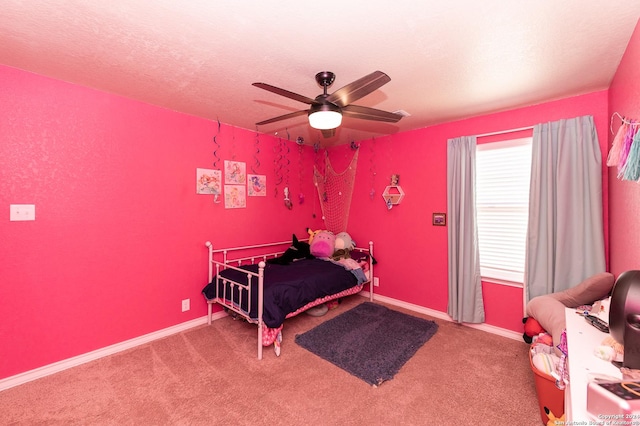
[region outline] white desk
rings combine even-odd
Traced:
[[[568,354],[569,383],[565,391],[565,419],[574,423],[583,421],[589,424],[590,419],[586,410],[586,402],[588,378],[588,373],[599,373],[622,379],[621,371],[609,362],[596,357],[593,353],[595,348],[609,335],[598,330],[587,322],[581,315],[576,314],[574,308],[565,308]]]

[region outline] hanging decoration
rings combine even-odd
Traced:
[[[375,196],[375,180],[377,172],[376,170],[375,155],[375,142],[376,142],[375,138],[372,138],[372,142],[370,145],[370,152],[369,161],[370,165],[369,169],[370,179],[370,187],[369,196],[372,201]]]
[[[284,203],[286,208],[290,210],[292,209],[293,205],[289,197],[289,188],[287,187],[285,187],[283,193],[284,191]]]
[[[274,187],[274,197],[278,197],[278,188],[282,183],[283,179],[282,172],[282,142],[281,138],[278,138],[278,143],[274,147],[274,174],[275,178]]]
[[[351,161],[345,170],[341,173],[337,173],[332,166],[327,153],[325,151],[325,159],[324,176],[318,169],[317,165],[314,166],[314,182],[317,188],[326,229],[336,234],[340,232],[345,232],[348,224],[350,206],[351,202],[357,166],[357,162],[359,150],[355,150]]]
[[[302,137],[298,137],[296,140],[298,147],[298,171],[299,189],[298,200],[299,204],[303,204],[305,200],[305,196],[303,192],[303,164],[304,144],[304,140]]]
[[[235,161],[236,159],[236,147],[235,132],[233,126],[231,129],[232,133],[231,150],[231,160]]]
[[[289,196],[290,195],[289,188],[289,181],[290,161],[289,157],[290,151],[289,143],[290,137],[288,130],[287,131],[287,140],[283,142],[283,149],[284,153],[283,158],[284,182],[285,186],[284,191],[284,203],[286,208],[290,210],[292,209],[293,205]]]
[[[261,164],[259,160],[260,148],[260,135],[256,128],[256,136],[254,145],[255,149],[254,156],[254,163],[251,167],[251,172],[252,170],[253,174],[258,174],[258,172],[260,165]]]
[[[214,169],[220,170],[219,164],[220,158],[218,151],[220,148],[220,144],[217,139],[220,133],[221,128],[221,124],[218,118],[217,121],[217,133],[213,136],[214,148],[213,154],[214,158],[213,165]],[[221,202],[220,197],[220,192],[219,188],[218,191],[214,193],[214,203],[218,204]]]
[[[616,133],[610,150],[608,155],[606,164],[610,167],[617,167],[618,172],[617,175],[618,179],[640,182],[640,133],[639,129],[640,125],[639,121],[622,116],[615,112],[611,119],[611,125],[615,116],[618,116],[622,122]],[[611,130],[613,135],[612,125]]]
[[[313,147],[314,156],[313,158],[314,168],[318,167],[319,163],[319,158],[320,142],[314,142]],[[313,202],[312,218],[314,219],[318,216],[316,215],[317,203],[317,197],[314,196],[313,198],[312,196]],[[317,188],[318,186],[318,182],[316,181],[316,177],[314,174],[314,184]],[[322,219],[324,220],[324,216]]]
[[[214,169],[219,169],[219,165],[218,164],[220,160],[220,158],[218,154],[218,150],[220,149],[220,144],[217,140],[218,137],[220,133],[221,128],[221,124],[219,120],[217,120],[217,131],[216,135],[214,135],[213,139],[214,145],[214,149],[213,154],[214,158],[213,165]]]
[[[290,147],[289,140],[290,142],[290,135],[287,129],[287,140],[283,142],[283,148],[284,154],[283,158],[284,180],[287,187],[289,186],[289,180],[290,166],[291,162],[289,157],[291,152]]]

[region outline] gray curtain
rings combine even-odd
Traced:
[[[476,219],[475,196],[475,178],[476,136],[471,137],[462,137],[448,140],[447,155],[448,215],[448,313],[456,322],[480,323],[484,322],[485,317],[482,291]]]
[[[534,125],[532,145],[532,163],[525,273],[526,292],[525,303],[534,297],[571,288],[590,276],[605,271],[604,241],[602,207],[602,178],[601,153],[593,118],[588,116]]]

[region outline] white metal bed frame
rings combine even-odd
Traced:
[[[223,296],[207,300],[208,310],[208,325],[212,324],[212,305],[216,303],[242,316],[246,321],[257,325],[258,331],[258,361],[263,358],[263,306],[264,296],[263,292],[264,278],[264,270],[267,259],[277,257],[282,254],[285,250],[258,254],[253,254],[249,256],[241,256],[242,252],[252,250],[257,252],[275,247],[291,247],[291,241],[278,242],[219,249],[214,249],[211,241],[206,241],[205,245],[208,249],[208,284],[216,277],[216,287],[222,279]],[[227,284],[230,284],[231,296],[235,288],[240,289],[240,298],[246,289],[247,299],[247,305],[250,309],[252,297],[251,291],[253,280],[257,280],[258,300],[257,320],[250,318],[249,312],[245,312],[242,308],[242,299],[238,300],[237,304],[232,301],[232,296],[227,300]],[[369,254],[369,270],[367,274],[368,281],[364,282],[362,286],[369,284],[369,300],[373,301],[374,288],[373,281],[373,269],[374,265],[373,258],[373,242],[370,240],[368,248],[357,247],[353,250]],[[220,276],[221,270],[228,268],[233,269],[247,274],[247,283],[245,284],[233,281]],[[254,264],[258,261],[258,272],[256,273],[240,269],[241,265]],[[222,254],[222,261],[215,260],[215,256]]]

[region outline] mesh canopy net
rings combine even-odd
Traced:
[[[325,155],[325,165],[324,176],[314,165],[314,183],[317,188],[326,229],[336,234],[345,231],[347,227],[357,165],[358,153],[356,149],[350,163],[343,172],[337,173],[333,168],[329,160],[328,155]]]

